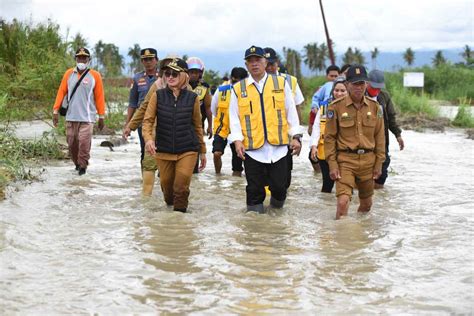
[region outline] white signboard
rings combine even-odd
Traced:
[[[424,73],[420,72],[406,72],[408,73],[404,73],[404,78],[403,83],[404,87],[424,87]]]

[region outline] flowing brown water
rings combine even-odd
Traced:
[[[392,171],[385,189],[376,193],[373,211],[364,217],[356,213],[356,197],[352,203],[349,217],[335,222],[335,196],[320,193],[320,175],[314,175],[308,161],[307,136],[302,155],[295,159],[292,185],[284,211],[263,215],[245,214],[245,178],[230,177],[230,149],[225,152],[222,176],[214,176],[211,154],[205,172],[193,177],[189,214],[174,213],[164,204],[158,185],[151,199],[143,200],[140,196],[141,185],[137,143],[115,148],[114,152],[98,146],[99,139],[94,140],[91,163],[87,176],[77,177],[71,162],[58,162],[48,167],[42,181],[25,186],[0,204],[0,313],[4,315],[19,314],[149,314],[164,313],[189,314],[421,314],[473,313],[473,169],[473,142],[457,131],[439,134],[406,132],[404,136],[407,150],[399,152],[392,138]]]

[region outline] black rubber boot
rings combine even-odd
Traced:
[[[174,211],[178,212],[185,213],[187,212],[187,208],[175,208]]]
[[[86,172],[86,168],[79,168],[78,174],[81,176],[85,174]]]
[[[260,214],[264,214],[265,212],[265,210],[263,204],[258,204],[256,205],[247,205],[247,212],[255,212]]]
[[[285,201],[284,200],[282,201],[276,200],[275,198],[271,197],[270,200],[270,206],[274,208],[282,208],[284,204]]]

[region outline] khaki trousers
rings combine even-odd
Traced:
[[[160,173],[160,182],[165,201],[169,205],[173,205],[175,210],[185,210],[188,206],[188,199],[190,192],[189,188],[193,172],[194,167],[198,154],[197,152],[186,152],[179,155],[162,153],[157,153],[156,159]]]
[[[66,135],[68,146],[69,151],[71,158],[75,165],[78,165],[82,168],[87,168],[90,157],[91,141],[93,132],[93,128],[94,124],[86,122],[78,122],[66,121]]]

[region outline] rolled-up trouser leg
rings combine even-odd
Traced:
[[[160,171],[160,183],[164,198],[167,205],[173,205],[174,201],[174,193],[173,188],[175,176],[175,169],[176,161],[172,160],[165,160],[156,158],[157,164]]]
[[[174,209],[181,211],[186,210],[188,206],[188,200],[190,192],[189,188],[193,172],[195,162],[199,154],[195,152],[191,152],[189,153],[181,154],[176,162],[174,184],[173,183],[174,199]],[[161,173],[161,167],[160,170]]]

